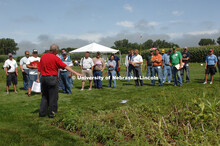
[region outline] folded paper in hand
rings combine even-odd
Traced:
[[[41,84],[34,81],[32,87],[31,91],[38,93],[42,92],[41,91]]]
[[[178,71],[180,67],[180,64],[178,64],[176,65],[175,66]],[[182,63],[181,69],[182,67],[183,69],[183,67],[185,63]]]

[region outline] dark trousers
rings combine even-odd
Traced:
[[[136,86],[139,86],[139,81],[140,83],[140,85],[143,86],[143,80],[141,78],[141,67],[134,67],[134,71],[133,69],[134,73],[135,83]]]
[[[186,82],[190,82],[190,77],[189,68],[189,64],[185,64],[183,68],[182,67],[181,72],[182,82],[184,82],[184,69],[186,72]]]
[[[54,117],[57,112],[58,91],[58,87],[59,83],[58,78],[57,76],[42,76],[41,79],[41,87],[42,97],[41,101],[40,108],[39,116],[41,117],[46,116],[47,112],[49,113],[49,117]]]
[[[100,70],[94,70],[93,72],[94,80],[94,84],[95,88],[102,88],[102,80],[100,79],[102,76],[102,71]]]

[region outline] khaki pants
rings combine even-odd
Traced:
[[[83,76],[88,78],[88,77],[92,78],[88,80],[92,80],[93,74],[91,69],[89,70],[82,70],[82,74]],[[82,78],[82,80],[87,80],[84,78]]]

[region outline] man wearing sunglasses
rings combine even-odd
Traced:
[[[216,55],[212,54],[214,53],[213,49],[209,49],[209,54],[206,58],[205,63],[206,61],[205,72],[205,76],[206,74],[205,78],[205,82],[202,84],[207,84],[208,75],[211,74],[211,80],[210,84],[214,83],[213,82],[213,79],[216,71],[217,59]]]
[[[25,55],[20,61],[20,68],[22,72],[23,77],[23,81],[24,89],[27,90],[28,90],[29,76],[29,68],[27,68],[26,63],[27,65],[27,61],[29,57],[29,51],[25,51]]]

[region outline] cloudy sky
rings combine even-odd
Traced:
[[[215,39],[220,36],[220,21],[219,17],[220,11],[220,0],[0,0],[0,38],[13,38],[19,44],[20,50],[18,51],[18,55],[23,54],[23,50],[38,48],[41,52],[49,48],[50,44],[55,43],[63,47],[80,47],[91,42],[96,42],[110,47],[114,45],[114,41],[125,38],[132,42],[143,42],[149,39],[163,39],[177,43],[181,46],[197,46],[200,38],[211,38]],[[139,38],[142,33],[142,40]]]

